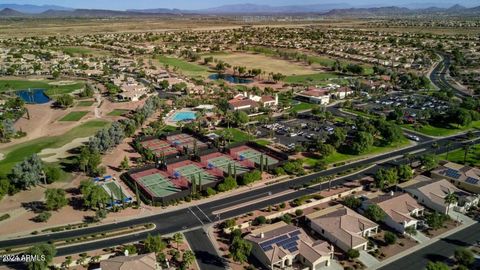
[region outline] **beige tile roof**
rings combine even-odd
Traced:
[[[406,193],[398,193],[393,195],[393,196],[389,194],[372,199],[371,202],[378,205],[382,210],[396,222],[408,222],[414,220],[414,218],[410,216],[411,212],[417,209],[423,210],[425,208],[418,204],[416,200]]]
[[[156,268],[156,258],[155,253],[150,253],[134,256],[122,256],[116,257],[106,260],[100,262],[100,266],[102,270],[130,270],[135,269],[150,270],[148,269],[155,270]]]
[[[292,252],[274,243],[271,250],[263,251],[270,263],[274,264],[283,260],[285,256],[289,255],[296,256],[300,254],[311,262],[315,262],[320,258],[325,256],[329,257],[332,251],[330,243],[323,241],[319,241],[315,242],[306,234],[304,230],[293,225],[286,224],[284,221],[265,226],[253,231],[245,237],[245,239],[257,245],[260,245],[278,237],[297,231],[299,231],[297,245],[298,250]]]
[[[379,226],[375,222],[371,221],[347,207],[342,206],[335,209],[333,211],[329,212],[322,216],[315,217],[315,215],[310,216],[311,222],[317,225],[334,236],[335,238],[351,247],[355,247],[367,242],[367,240],[361,236],[363,231]]]

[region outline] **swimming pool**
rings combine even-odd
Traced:
[[[27,90],[21,90],[16,92],[17,97],[18,96],[27,103],[30,104],[44,104],[49,102],[50,98],[44,93],[44,89],[31,89]]]
[[[172,121],[177,122],[195,120],[196,118],[196,113],[192,111],[183,111],[179,112],[175,112],[174,114],[171,118]]]

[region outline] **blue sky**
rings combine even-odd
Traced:
[[[470,4],[478,2],[480,6],[480,0],[392,0],[388,1],[382,0],[0,0],[0,4],[31,4],[40,5],[44,4],[51,5],[57,5],[75,8],[84,8],[115,9],[119,10],[130,9],[155,8],[168,8],[191,9],[197,9],[220,6],[222,5],[244,3],[252,3],[278,6],[283,5],[297,5],[310,4],[333,3],[348,3],[354,5],[360,5],[381,4],[382,6],[389,5],[399,5],[407,3],[433,3],[432,5],[436,3],[466,3]]]

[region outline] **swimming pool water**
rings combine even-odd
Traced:
[[[32,89],[28,90],[21,90],[16,92],[17,97],[18,96],[27,103],[30,104],[44,104],[49,102],[50,98],[44,93],[44,89]]]
[[[185,112],[177,112],[173,115],[172,120],[173,121],[177,122],[184,121],[194,120],[196,119],[196,115],[195,112],[187,111]]]

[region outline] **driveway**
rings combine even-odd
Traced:
[[[380,263],[378,259],[377,259],[371,255],[366,251],[365,250],[361,250],[360,252],[360,256],[358,259],[368,268],[378,265]]]

